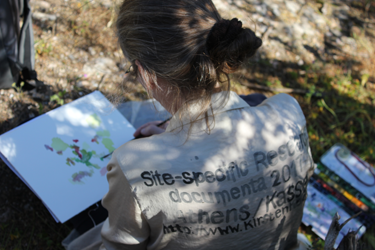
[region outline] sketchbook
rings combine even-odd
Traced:
[[[92,93],[40,116],[0,136],[0,157],[23,182],[40,198],[57,222],[63,223],[100,200],[108,191],[108,185],[106,177],[106,167],[111,157],[104,157],[126,142],[132,139],[135,129],[121,113],[99,92],[96,91]]]

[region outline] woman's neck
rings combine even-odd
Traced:
[[[158,79],[158,81],[157,85],[153,90],[152,94],[155,99],[170,113],[173,115],[183,106],[186,101],[186,99],[184,96],[180,96],[179,100],[176,100],[176,96],[173,89],[169,83],[164,80],[160,79]],[[217,93],[223,91],[218,83],[214,88],[213,93]],[[202,96],[204,95],[202,92]]]

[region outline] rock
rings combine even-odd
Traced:
[[[94,81],[78,81],[76,84],[76,86],[81,88],[82,87],[88,88],[93,87],[95,88],[98,87],[98,83],[97,83]]]
[[[94,56],[96,53],[95,49],[93,47],[89,47],[88,50],[90,54],[90,55]]]
[[[307,49],[306,45],[305,47],[301,40],[296,40],[293,45],[293,52],[299,56],[295,58],[298,63],[299,66],[303,65],[304,63],[311,64],[316,58],[314,54],[308,50]],[[303,64],[301,64],[302,62]]]
[[[303,8],[303,16],[307,18],[310,22],[315,23],[318,29],[323,32],[326,32],[328,28],[326,20],[321,14],[318,14],[316,10],[315,10],[311,7],[307,5]]]
[[[261,25],[260,23],[257,27],[257,32],[260,32],[262,34],[267,30],[268,26],[261,23]]]
[[[348,54],[352,55],[356,55],[357,46],[356,42],[354,38],[348,37],[343,36],[341,39],[342,43],[343,43],[342,48],[342,50]]]
[[[297,24],[293,24],[290,28],[291,31],[293,36],[297,37],[301,37],[304,33],[305,31],[303,27],[301,26],[303,25]]]
[[[45,94],[39,93],[38,93],[36,88],[34,89],[33,89],[28,92],[31,96],[33,99],[38,100],[48,100],[49,98],[44,95]]]
[[[314,28],[307,22],[303,23],[295,23],[291,25],[287,26],[284,26],[284,31],[287,36],[293,37],[292,40],[298,39],[299,40],[303,38],[304,39],[309,39],[315,36],[316,34],[316,32]]]
[[[336,46],[337,44],[340,48],[341,47],[345,45],[342,40],[338,37],[334,40],[336,42]]]
[[[264,55],[265,53],[264,57],[270,58],[272,59],[276,59],[280,61],[290,61],[290,59],[287,54],[289,52],[284,48],[286,47],[282,46],[281,42],[276,40],[268,40],[268,42],[263,49]]]
[[[84,74],[87,74],[88,77],[99,76],[101,77],[104,74],[110,74],[114,72],[118,72],[118,68],[115,62],[115,61],[110,58],[104,57],[100,57],[90,61],[84,65],[83,70]]]
[[[107,8],[110,8],[112,5],[112,1],[110,0],[96,0],[96,2]]]
[[[349,18],[349,14],[350,8],[346,5],[344,4],[340,6],[335,6],[334,11],[334,16],[339,19],[347,20]]]
[[[49,9],[51,7],[50,3],[49,3],[45,1],[31,1],[32,6],[35,7],[33,6],[38,7],[44,9]]]
[[[76,84],[76,86],[80,88],[83,87],[83,82],[82,81],[78,81]]]
[[[352,29],[353,30],[351,30],[353,35],[356,34],[354,35],[360,36],[362,32],[360,28],[356,26],[353,26]]]
[[[337,37],[341,37],[342,35],[341,31],[335,29],[331,29],[330,31],[333,35]]]
[[[263,16],[266,16],[267,14],[267,5],[265,4],[259,4],[255,6],[255,8],[256,12],[257,12]]]
[[[304,31],[304,34],[308,36],[308,37],[312,37],[316,35],[316,28],[315,30],[309,22],[302,22],[300,25]]]
[[[281,13],[279,9],[279,6],[276,4],[271,4],[270,7],[271,9],[273,14],[277,17],[278,17],[282,14]]]
[[[354,38],[348,37],[343,36],[342,38],[341,36],[341,41],[342,39],[343,43],[348,45],[352,47],[352,48],[356,48],[357,44],[356,46],[356,42]]]
[[[321,8],[322,13],[326,16],[331,16],[332,14],[332,5],[329,3],[324,3],[323,6],[322,10]]]
[[[332,17],[332,16],[339,19],[345,20],[349,18],[349,13],[350,9],[347,5],[343,4],[333,5],[330,3],[324,3],[323,7],[321,10],[323,14],[327,17]]]
[[[34,12],[32,15],[33,19],[38,20],[43,22],[48,20],[51,21],[55,21],[57,18],[57,16],[55,15],[42,13],[40,12]]]
[[[300,4],[296,3],[298,2],[292,1],[285,1],[285,5],[288,11],[289,10],[293,15],[294,13],[294,15],[298,13],[301,8]]]

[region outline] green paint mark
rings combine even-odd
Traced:
[[[90,149],[90,145],[88,143],[84,142],[83,141],[82,148],[83,149],[87,151]]]
[[[110,132],[108,130],[104,130],[102,131],[98,131],[96,134],[99,136],[106,137],[110,137]]]
[[[76,165],[74,164],[76,163],[69,158],[66,159],[66,163],[69,167],[70,166],[74,165],[72,166]],[[72,165],[71,165],[71,164],[72,164]]]
[[[97,169],[98,169],[102,168],[100,166],[96,164],[92,164],[93,167]]]
[[[86,118],[86,122],[88,123],[90,127],[95,128],[99,127],[101,123],[101,121],[100,117],[96,114],[94,114],[90,115],[90,116]]]
[[[92,156],[92,152],[87,152],[87,151],[83,149],[82,151],[81,149],[82,159],[81,161],[84,163],[89,162]]]
[[[59,138],[56,137],[52,139],[52,144],[51,146],[54,150],[59,151],[64,151],[70,146],[64,142]]]
[[[108,152],[112,152],[116,149],[113,146],[114,144],[112,140],[108,138],[103,138],[102,140],[102,144],[110,151]]]

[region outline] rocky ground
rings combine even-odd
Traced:
[[[289,93],[296,97],[304,110],[309,126],[310,142],[315,160],[334,143],[339,141],[349,146],[367,161],[375,165],[375,143],[370,139],[375,137],[375,59],[374,55],[375,27],[375,1],[371,0],[297,0],[293,1],[275,0],[213,0],[223,17],[230,19],[236,17],[263,39],[263,45],[257,54],[237,73],[231,75],[233,90],[240,94],[247,94],[253,92],[262,92],[269,96],[282,92]],[[36,91],[0,90],[0,134],[63,104],[71,101],[95,90],[99,90],[116,102],[147,99],[147,95],[138,83],[122,81],[127,64],[117,43],[113,26],[119,1],[101,0],[31,0],[33,16],[36,57],[36,68],[40,80],[44,81],[46,86]],[[60,242],[72,227],[68,224],[64,225],[56,224],[43,205],[15,175],[0,160],[0,249],[60,249]],[[364,238],[375,247],[375,239],[368,234]]]

